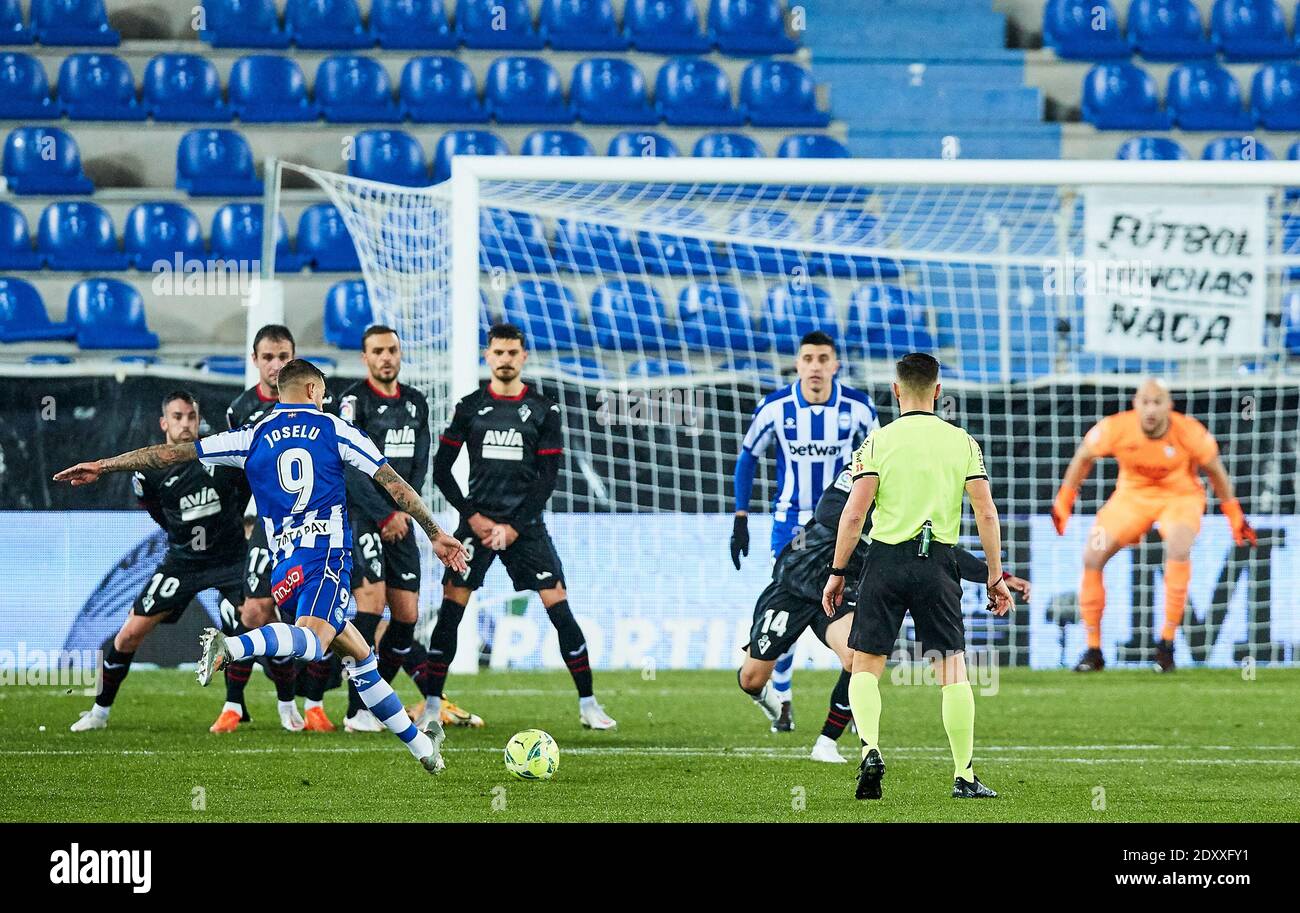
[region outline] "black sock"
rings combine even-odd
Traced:
[[[352,622],[370,647],[374,648],[375,638],[375,633],[382,616],[377,614],[365,613],[358,612]],[[355,688],[349,682],[348,689],[348,708],[345,715],[351,719],[358,711],[365,709],[365,705]]]
[[[585,638],[581,629],[571,612],[567,598],[547,608],[548,617],[557,631],[560,649],[565,662],[572,676],[580,698],[593,696],[592,675]]]
[[[456,654],[458,628],[466,607],[450,599],[444,598],[429,642],[427,663],[428,671],[426,679],[427,686],[424,692],[427,696],[441,696],[450,665]]]
[[[270,658],[265,667],[268,675],[275,684],[277,699],[281,702],[289,702],[295,699],[297,672],[294,656]]]
[[[849,682],[852,674],[846,670],[842,670],[831,694],[827,717],[822,730],[822,734],[833,740],[837,741],[852,718],[849,699]]]
[[[762,691],[761,687],[756,691],[750,691],[744,688],[743,684],[741,684],[741,670],[737,669],[737,683],[741,690],[752,698],[757,698]]]
[[[242,721],[246,722],[250,719],[244,701],[245,690],[251,674],[255,659],[251,658],[242,660],[226,662],[222,665],[226,687],[226,702],[238,704],[242,709]]]
[[[307,663],[304,670],[305,674],[298,677],[302,693],[305,699],[317,702],[321,701],[331,672],[331,658],[329,652],[321,658]]]
[[[135,652],[130,653],[118,651],[116,647],[110,646],[102,661],[101,668],[101,689],[95,701],[98,706],[111,707],[115,699],[122,682],[128,674]]]
[[[378,648],[378,671],[385,681],[391,683],[396,674],[411,651],[415,624],[411,622],[402,622],[391,619]]]
[[[425,698],[429,695],[428,688],[430,684],[429,678],[430,674],[427,649],[423,644],[413,640],[410,648],[403,661],[403,668]]]

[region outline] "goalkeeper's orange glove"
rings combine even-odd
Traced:
[[[1235,544],[1239,546],[1250,544],[1253,548],[1257,543],[1257,535],[1247,520],[1238,500],[1234,499],[1221,503],[1220,508],[1224,515],[1229,519]]]
[[[1051,511],[1052,520],[1059,536],[1064,534],[1077,494],[1077,489],[1063,484],[1058,492]]]

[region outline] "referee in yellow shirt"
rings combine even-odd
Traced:
[[[893,389],[902,413],[897,419],[871,433],[853,457],[853,486],[841,517],[836,548],[823,596],[824,611],[834,616],[844,596],[844,570],[861,535],[864,520],[874,501],[875,509],[856,611],[848,643],[854,651],[849,693],[853,717],[864,744],[856,795],[857,799],[880,799],[885,766],[879,750],[880,678],[899,635],[905,613],[911,612],[920,646],[933,661],[942,687],[942,718],[954,759],[953,798],[994,798],[997,794],[979,781],[973,770],[974,701],[964,662],[964,630],[961,602],[962,588],[953,549],[958,540],[964,493],[969,494],[988,568],[988,609],[1001,617],[1011,608],[1011,596],[1003,580],[999,520],[979,445],[964,430],[938,417],[933,410],[940,393],[939,364],[930,354],[912,353],[898,361]]]

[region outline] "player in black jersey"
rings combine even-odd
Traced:
[[[131,611],[103,659],[101,673],[102,688],[91,709],[70,727],[75,732],[106,728],[112,704],[141,643],[159,623],[175,623],[200,591],[216,588],[222,598],[222,627],[229,632],[236,630],[236,607],[242,598],[242,568],[246,545],[242,517],[251,492],[242,471],[221,467],[208,469],[195,461],[161,470],[137,471],[133,476],[133,490],[142,505],[167,534],[169,550],[135,601]],[[198,403],[190,393],[179,389],[163,398],[160,426],[169,445],[196,441],[201,420]]]
[[[280,369],[296,356],[295,339],[285,325],[267,324],[255,334],[251,358],[258,372],[259,382],[241,393],[226,410],[226,422],[229,430],[255,423],[268,414],[278,401],[278,377]],[[325,659],[306,664],[304,682],[298,683],[295,664],[291,656],[266,660],[266,669],[275,684],[282,722],[286,729],[328,731],[334,728],[325,715],[320,702],[331,670],[331,662]],[[243,591],[239,614],[242,625],[251,629],[279,620],[270,588],[272,557],[263,524],[254,522],[246,544]],[[244,660],[223,666],[227,687],[227,704],[213,727],[213,732],[233,731],[247,715],[243,707],[243,690],[251,674],[253,661]],[[300,684],[307,698],[307,716],[305,721],[297,709],[294,697]],[[239,706],[239,715],[232,715],[232,706]]]
[[[440,695],[457,646],[457,630],[470,594],[479,587],[494,560],[500,557],[517,591],[536,590],[559,637],[560,650],[578,689],[581,724],[592,729],[613,729],[617,724],[603,710],[593,695],[591,670],[585,638],[569,607],[562,566],[541,516],[556,483],[563,446],[563,430],[559,404],[523,383],[520,375],[528,356],[523,332],[511,324],[498,324],[489,330],[485,359],[492,377],[488,384],[457,402],[451,423],[441,438],[434,465],[434,481],[462,519],[455,535],[469,551],[469,567],[464,575],[450,571],[444,575],[444,597],[428,650],[431,694]],[[469,491],[466,497],[451,470],[462,449],[469,457]],[[432,711],[427,705],[418,727]]]
[[[837,655],[847,671],[853,656],[847,642],[855,604],[848,594],[833,618],[826,615],[821,600],[838,534],[839,521],[852,487],[852,468],[846,467],[819,498],[813,519],[778,555],[770,582],[757,600],[746,658],[738,673],[738,683],[774,724],[782,709],[768,684],[776,660],[793,645],[807,628]],[[811,754],[813,760],[846,764],[834,745],[851,719],[847,675],[841,675],[832,693],[828,716]],[[986,584],[988,567],[984,561],[961,547],[954,549],[961,578]],[[868,516],[862,538],[846,568],[848,579],[859,578],[869,543],[870,520]],[[1022,578],[1005,575],[1006,584],[1027,603],[1031,584]],[[848,585],[845,594],[857,593],[857,585]]]

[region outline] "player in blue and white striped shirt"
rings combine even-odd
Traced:
[[[102,473],[161,467],[197,459],[207,465],[241,467],[247,476],[273,553],[272,593],[279,607],[295,611],[296,625],[275,622],[229,639],[212,627],[204,630],[198,680],[204,686],[224,662],[259,656],[317,659],[332,645],[354,661],[349,676],[366,705],[405,745],[431,774],[444,767],[439,748],[444,733],[435,719],[426,733],[412,725],[393,689],[378,673],[376,656],[357,629],[345,619],[350,598],[351,528],[346,509],[345,465],[352,465],[380,483],[429,535],[435,555],[447,566],[466,572],[465,546],[440,530],[416,492],[395,472],[367,435],[342,419],[321,411],[326,379],[316,367],[301,359],[288,362],[279,373],[279,404],[254,424],[186,443],[145,448],[105,460],[79,464],[57,474],[54,479],[78,485],[96,481]]]
[[[749,541],[747,519],[757,463],[769,446],[775,445],[776,479],[771,546],[773,560],[813,516],[818,498],[848,463],[856,446],[879,424],[875,405],[869,394],[841,385],[835,376],[840,367],[833,338],[817,330],[803,336],[796,354],[797,381],[768,395],[756,408],[739,455],[734,473],[735,517],[731,546],[732,561],[739,570],[741,555],[748,555]],[[791,711],[793,651],[780,656],[771,678],[773,705],[780,704],[779,714],[773,721],[773,731],[790,731],[793,727]]]

